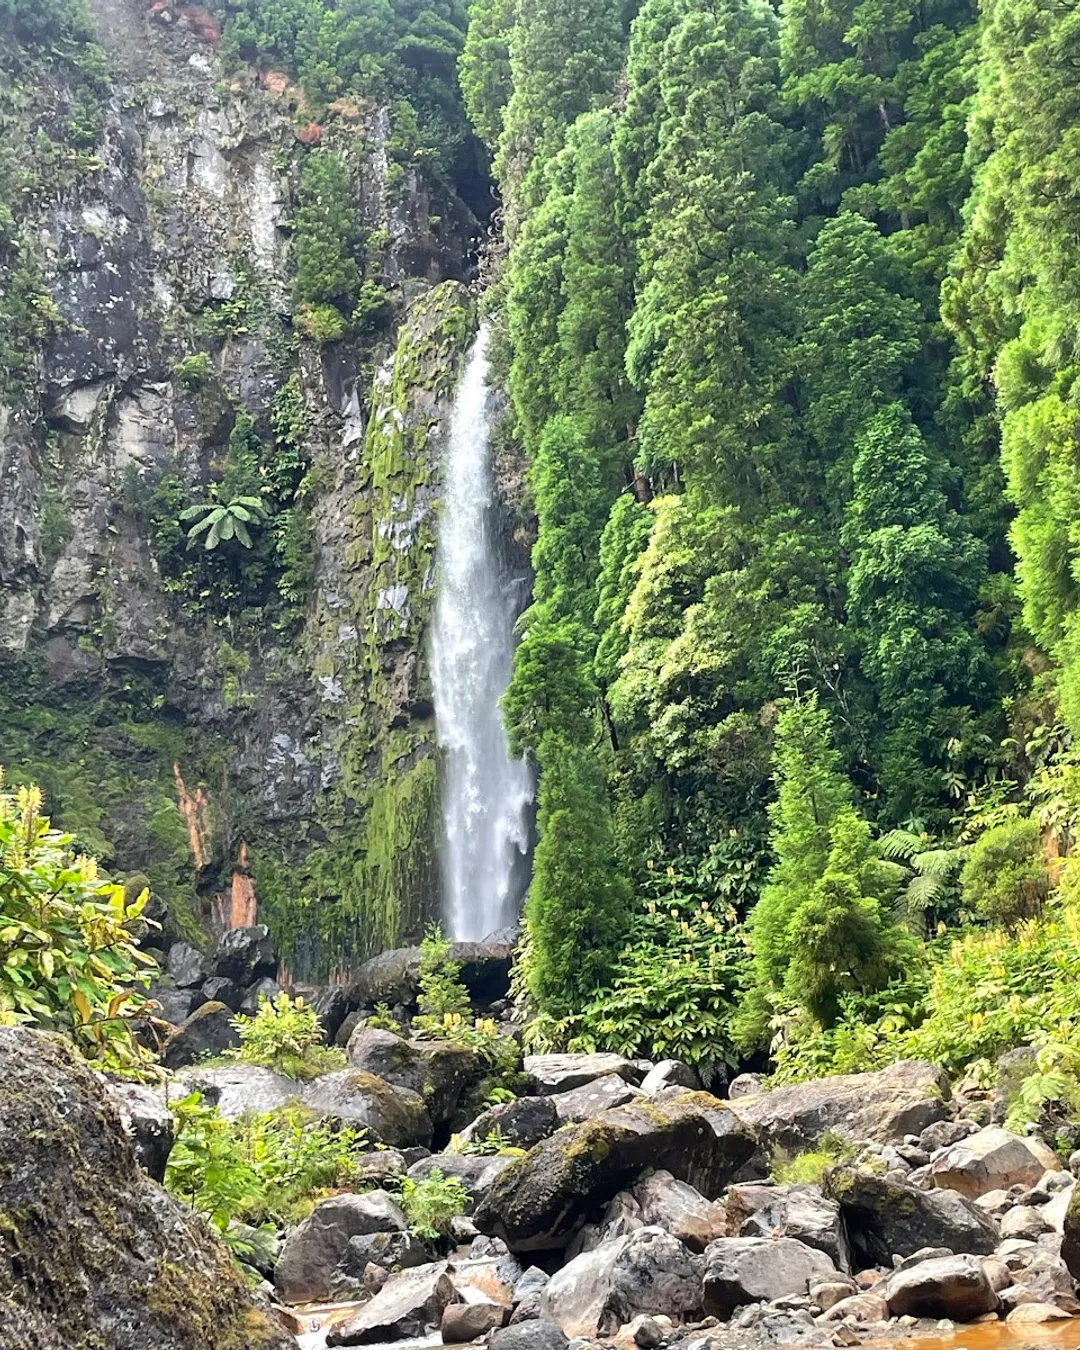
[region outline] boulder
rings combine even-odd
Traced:
[[[584,1122],[567,1126],[506,1167],[478,1204],[474,1220],[481,1231],[502,1238],[513,1252],[565,1248],[591,1211],[597,1211],[647,1168],[663,1169],[694,1186],[706,1199],[715,1198],[756,1148],[754,1136],[724,1104],[706,1094],[676,1091],[649,1100],[616,1108]]]
[[[524,1071],[537,1085],[542,1094],[564,1093],[591,1083],[600,1078],[615,1075],[630,1083],[638,1083],[643,1075],[633,1062],[614,1054],[550,1054],[525,1056]]]
[[[393,1085],[421,1094],[435,1125],[449,1123],[463,1094],[487,1072],[486,1064],[478,1054],[468,1047],[449,1041],[410,1041],[391,1032],[362,1025],[351,1036],[347,1049],[348,1062],[353,1068],[376,1076]]]
[[[1008,1324],[1032,1324],[1052,1322],[1068,1319],[1073,1315],[1055,1305],[1039,1303],[1026,1303],[1014,1307],[1007,1315],[1005,1319]]]
[[[12,1350],[64,1350],[98,1345],[113,1350],[285,1350],[294,1344],[254,1304],[232,1259],[204,1222],[170,1197],[137,1163],[131,1142],[101,1080],[62,1038],[19,1028],[0,1027],[0,1343]]]
[[[1076,1281],[1080,1282],[1080,1187],[1074,1187],[1069,1196],[1063,1219],[1063,1235],[1061,1247],[1061,1256],[1070,1273]]]
[[[208,963],[208,974],[229,979],[240,987],[247,988],[262,978],[271,978],[276,974],[278,962],[265,924],[230,929],[223,933]]]
[[[1057,1193],[1050,1201],[1041,1206],[1041,1213],[1050,1230],[1056,1233],[1064,1234],[1066,1217],[1071,1206],[1072,1198],[1075,1192],[1075,1182]]]
[[[875,1292],[864,1292],[851,1294],[832,1305],[825,1313],[821,1320],[826,1323],[839,1322],[874,1323],[884,1321],[888,1318],[888,1309],[885,1299]]]
[[[520,1304],[524,1299],[534,1294],[539,1295],[549,1282],[550,1276],[538,1267],[530,1265],[515,1281],[512,1292],[512,1302],[516,1305]]]
[[[475,1198],[483,1194],[513,1159],[509,1157],[448,1153],[429,1156],[418,1161],[408,1168],[408,1176],[421,1181],[437,1169],[445,1177],[455,1177],[460,1180],[471,1197]]]
[[[137,1160],[155,1181],[163,1182],[167,1161],[176,1137],[176,1121],[168,1107],[157,1093],[144,1085],[125,1080],[109,1080],[106,1085],[107,1093],[132,1143]]]
[[[548,1096],[527,1096],[494,1106],[478,1117],[459,1134],[462,1142],[481,1142],[492,1134],[497,1134],[510,1146],[528,1150],[555,1132],[560,1122],[553,1098]]]
[[[174,1069],[194,1064],[203,1057],[221,1054],[225,1050],[238,1047],[240,1043],[239,1035],[232,1023],[234,1014],[224,1003],[209,1002],[196,1009],[168,1039],[163,1049],[162,1061],[167,1068]]]
[[[1075,1295],[1075,1283],[1064,1262],[1058,1257],[1044,1250],[1037,1250],[1019,1271],[1014,1272],[1011,1286],[1001,1294],[1003,1306],[1010,1308],[1026,1303],[1052,1304],[1071,1314],[1080,1313],[1080,1304]]]
[[[366,1285],[368,1266],[374,1266],[387,1271],[417,1268],[431,1263],[434,1255],[421,1239],[408,1232],[391,1231],[357,1235],[350,1238],[334,1275],[332,1290],[334,1297],[348,1297]]]
[[[457,1296],[445,1262],[438,1262],[393,1274],[370,1301],[330,1331],[326,1341],[327,1346],[348,1346],[421,1337],[428,1328],[440,1325],[444,1310]]]
[[[650,1096],[668,1087],[675,1086],[697,1091],[702,1089],[702,1084],[696,1072],[682,1061],[667,1059],[658,1062],[647,1072],[640,1086],[643,1093]]]
[[[750,1237],[720,1238],[706,1249],[704,1260],[704,1308],[706,1313],[725,1319],[740,1305],[787,1296],[807,1294],[810,1281],[835,1274],[835,1268],[827,1256],[799,1241],[784,1237],[773,1239]]]
[[[917,1135],[930,1124],[946,1117],[944,1102],[948,1092],[948,1080],[942,1071],[923,1061],[901,1061],[878,1072],[827,1077],[750,1096],[739,1096],[737,1110],[742,1119],[757,1130],[764,1146],[796,1152],[813,1144],[826,1132],[857,1140],[871,1140],[883,1143],[902,1143],[906,1135]]]
[[[411,1006],[415,1004],[419,983],[421,952],[419,946],[383,952],[361,965],[348,986],[347,997],[352,1006],[373,1007],[380,1003]],[[509,941],[490,940],[481,942],[464,942],[451,944],[450,959],[459,963],[461,979],[474,1002],[486,1005],[508,995],[512,947]]]
[[[850,1277],[838,1274],[820,1277],[810,1280],[809,1291],[812,1302],[823,1311],[827,1311],[834,1306],[858,1294],[858,1288]]]
[[[756,1097],[765,1091],[766,1079],[764,1075],[753,1073],[744,1073],[736,1076],[729,1085],[728,1095],[730,1100],[734,1100],[749,1097]]]
[[[492,1332],[488,1339],[488,1350],[568,1350],[569,1339],[559,1326],[553,1323],[541,1320],[529,1320]]]
[[[560,1123],[571,1123],[589,1119],[603,1111],[629,1103],[642,1093],[617,1074],[609,1074],[581,1086],[553,1095],[550,1099],[554,1104]]]
[[[992,1125],[957,1141],[935,1156],[931,1164],[931,1177],[935,1186],[955,1191],[972,1200],[993,1190],[1007,1190],[1016,1184],[1027,1188],[1035,1185],[1046,1171],[1057,1169],[1058,1162],[1054,1154],[1035,1138],[1018,1136]]]
[[[378,1141],[395,1148],[406,1148],[419,1144],[427,1146],[432,1139],[432,1122],[423,1099],[418,1093],[394,1086],[370,1073],[342,1070],[316,1078],[303,1089],[302,1101],[316,1113],[366,1127]]]
[[[263,1114],[277,1109],[289,1102],[298,1100],[304,1088],[295,1081],[261,1066],[237,1063],[228,1065],[188,1068],[176,1075],[173,1095],[183,1096],[197,1090],[207,1103],[216,1106],[222,1115],[229,1119],[235,1119],[248,1112]]]
[[[1050,1226],[1039,1209],[1028,1205],[1014,1205],[1000,1219],[1000,1235],[1002,1239],[1013,1238],[1035,1239],[1042,1233],[1049,1230]]]
[[[222,1002],[235,1013],[240,1010],[244,995],[244,991],[233,981],[226,977],[214,976],[205,981],[201,987],[201,993],[207,1002]]]
[[[325,1042],[332,1045],[349,1012],[350,1005],[345,988],[340,985],[331,985],[310,991],[302,995],[306,1001],[317,1013]]]
[[[942,1247],[956,1253],[992,1254],[998,1242],[997,1225],[971,1202],[952,1191],[926,1191],[883,1177],[844,1167],[825,1173],[824,1190],[827,1197],[839,1202],[854,1254],[866,1265],[890,1265],[894,1254],[904,1258],[923,1247]]]
[[[203,953],[189,943],[179,941],[172,944],[167,955],[166,969],[174,985],[180,989],[195,989],[202,985],[209,975],[209,966]]]
[[[557,1323],[568,1336],[590,1339],[609,1334],[640,1312],[666,1315],[681,1321],[700,1311],[702,1304],[702,1282],[699,1267],[685,1246],[660,1228],[650,1227],[610,1241],[575,1258],[553,1275],[541,1295],[541,1318]]]
[[[264,976],[256,981],[245,990],[240,1005],[240,1011],[245,1015],[251,1017],[257,1015],[260,1005],[265,1001],[272,1002],[282,991],[280,985],[272,977]]]
[[[444,1307],[441,1324],[441,1338],[444,1344],[459,1344],[478,1340],[497,1328],[505,1326],[509,1319],[510,1309],[504,1305],[483,1301],[469,1303],[451,1303]]]
[[[781,1186],[747,1183],[734,1186],[728,1192],[726,1203],[728,1230],[731,1234],[746,1237],[790,1237],[826,1254],[839,1270],[851,1271],[851,1257],[849,1241],[839,1202],[824,1196],[819,1187],[807,1184]]]
[[[313,1302],[331,1298],[335,1291],[335,1273],[345,1254],[352,1236],[406,1231],[407,1222],[402,1211],[386,1192],[374,1191],[363,1195],[345,1194],[332,1196],[318,1203],[308,1218],[290,1233],[285,1242],[274,1272],[274,1283],[282,1301],[289,1303]]]
[[[147,990],[147,996],[158,1004],[159,1010],[155,1015],[174,1026],[179,1026],[190,1016],[192,1012],[206,1001],[202,991],[188,988],[180,989],[167,980],[153,980]]]
[[[897,1317],[904,1316],[944,1318],[965,1322],[997,1309],[998,1299],[978,1257],[968,1254],[959,1254],[922,1262],[906,1270],[897,1271],[887,1279],[883,1292],[891,1315]]]
[[[675,1178],[669,1171],[661,1170],[651,1174],[635,1186],[632,1195],[639,1208],[641,1223],[645,1226],[655,1226],[664,1229],[695,1252],[702,1252],[711,1241],[726,1234],[726,1216],[722,1202],[707,1200],[689,1184]]]

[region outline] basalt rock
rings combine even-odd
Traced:
[[[139,1167],[131,1144],[101,1082],[60,1038],[15,1028],[0,1028],[0,1313],[0,1344],[7,1350],[67,1350],[98,1345],[113,1350],[295,1350],[293,1339],[277,1330],[251,1300],[243,1280],[227,1252],[202,1221],[172,1199]]]
[[[279,1294],[285,1302],[298,1303],[330,1299],[335,1291],[335,1275],[347,1251],[351,1237],[384,1233],[404,1233],[408,1223],[400,1208],[384,1191],[374,1191],[363,1195],[344,1194],[330,1197],[316,1205],[310,1216],[289,1234],[274,1271],[274,1281]]]
[[[347,1054],[350,1065],[354,1068],[379,1077],[390,1084],[422,1095],[434,1124],[445,1124],[451,1119],[463,1094],[486,1073],[486,1065],[479,1055],[468,1047],[449,1041],[412,1041],[383,1030],[360,1025],[349,1039]]]
[[[689,1183],[706,1198],[715,1198],[754,1151],[755,1137],[720,1101],[706,1094],[674,1090],[651,1100],[608,1110],[590,1120],[565,1127],[507,1166],[479,1203],[473,1219],[481,1231],[503,1238],[512,1252],[565,1248],[581,1225],[647,1168],[660,1168]]]
[[[209,1002],[204,1004],[189,1016],[167,1041],[163,1051],[162,1060],[166,1067],[173,1069],[191,1065],[204,1056],[219,1054],[225,1050],[238,1047],[240,1043],[239,1035],[233,1024],[234,1014],[224,1003]]]

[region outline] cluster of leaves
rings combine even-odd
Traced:
[[[147,1000],[142,991],[155,964],[138,950],[132,934],[149,894],[127,897],[123,886],[106,883],[98,874],[96,860],[74,854],[72,837],[53,830],[41,813],[41,793],[31,785],[4,792],[0,778],[0,971],[0,1022],[24,1023],[69,1034],[83,1054],[111,1068],[129,1071],[145,1066],[146,1057],[133,1036],[136,1019],[146,1020]]]
[[[167,1165],[165,1184],[172,1194],[206,1217],[220,1231],[241,1260],[250,1236],[236,1225],[286,1227],[302,1219],[318,1199],[331,1190],[346,1187],[359,1180],[358,1164],[371,1145],[364,1130],[315,1119],[301,1107],[285,1107],[270,1113],[229,1120],[202,1100],[197,1092],[169,1105],[177,1120],[177,1137]]]
[[[290,1078],[304,1081],[345,1066],[345,1058],[342,1050],[326,1045],[318,1013],[301,998],[292,999],[282,991],[272,999],[262,998],[254,1017],[239,1016],[232,1021],[240,1037],[240,1047],[233,1053],[241,1061],[269,1068]]]
[[[451,958],[451,946],[437,925],[431,925],[422,941],[418,993],[418,1014],[412,1021],[412,1031],[415,1036],[449,1040],[472,1049],[484,1060],[493,1075],[502,1076],[513,1074],[520,1064],[520,1054],[513,1039],[503,1034],[492,1019],[473,1017],[468,992],[460,978],[461,965]]]
[[[462,1181],[455,1176],[446,1176],[437,1168],[433,1168],[424,1178],[405,1177],[402,1181],[401,1204],[412,1231],[425,1240],[441,1242],[449,1238],[452,1220],[467,1212],[469,1197]]]

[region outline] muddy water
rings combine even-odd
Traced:
[[[1001,1322],[959,1326],[952,1333],[924,1335],[902,1339],[893,1344],[901,1350],[1080,1350],[1080,1316],[1061,1321],[1041,1324],[1010,1324]]]

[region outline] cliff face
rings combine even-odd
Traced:
[[[98,23],[110,63],[96,142],[72,173],[45,182],[20,230],[40,269],[41,340],[27,344],[26,378],[9,384],[0,409],[0,757],[13,774],[41,780],[54,818],[120,871],[145,871],[179,924],[225,918],[234,902],[248,920],[251,888],[297,970],[310,973],[414,933],[436,904],[437,774],[426,656],[440,450],[455,379],[474,321],[466,283],[481,226],[455,190],[395,154],[395,124],[388,108],[345,99],[317,126],[284,76],[225,75],[200,11],[149,13],[133,0],[99,0]],[[374,313],[351,337],[320,343],[301,333],[292,298],[304,157],[318,153],[347,166],[350,225],[363,240]],[[252,547],[187,548],[185,508],[250,493],[255,480],[269,510],[251,523]],[[73,99],[61,81],[33,89],[25,71],[20,113],[27,132]]]

